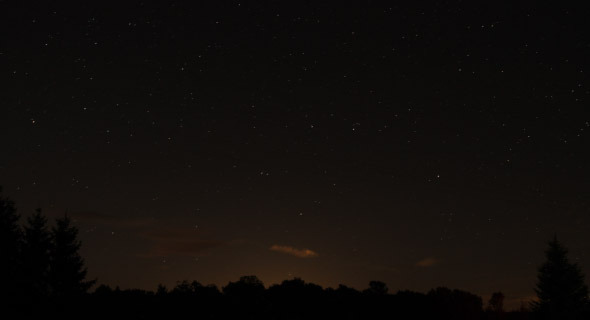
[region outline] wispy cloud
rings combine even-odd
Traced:
[[[272,251],[274,251],[294,256],[300,258],[310,258],[318,256],[319,255],[315,252],[309,249],[298,249],[290,246],[286,246],[276,245],[276,244],[268,248]]]
[[[440,261],[441,260],[431,257],[427,257],[429,258],[425,258],[415,263],[415,266],[420,267],[430,267],[435,265],[439,263]]]

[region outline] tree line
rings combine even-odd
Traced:
[[[20,217],[13,202],[7,198],[2,198],[0,192],[0,248],[1,252],[0,273],[0,281],[4,293],[3,304],[10,308],[16,309],[34,305],[46,304],[50,302],[54,305],[65,304],[85,294],[95,281],[85,279],[87,273],[83,258],[78,254],[81,244],[78,239],[78,230],[67,215],[54,220],[54,224],[50,226],[48,219],[43,215],[41,209],[37,209],[25,222],[21,227],[19,223]]]
[[[266,288],[261,280],[251,274],[220,288],[214,285],[204,285],[196,281],[180,281],[171,290],[160,284],[155,291],[113,288],[103,284],[88,292],[97,280],[86,280],[87,270],[79,251],[81,244],[78,238],[78,230],[67,215],[55,220],[52,226],[39,208],[21,224],[14,202],[2,196],[0,188],[0,281],[5,297],[1,299],[0,313],[24,318],[42,316],[58,316],[62,318],[87,319],[120,318],[138,319],[175,318],[184,317],[214,319],[368,319],[372,318],[393,319],[483,319],[487,320],[534,319],[590,319],[588,289],[584,282],[584,276],[576,263],[569,262],[566,248],[555,238],[548,243],[545,263],[538,268],[537,300],[529,305],[523,305],[520,309],[507,312],[504,308],[504,294],[495,292],[485,306],[481,297],[465,291],[440,287],[421,293],[407,290],[390,293],[386,284],[380,281],[370,281],[367,289],[360,291],[342,284],[335,288],[327,288],[296,278]]]

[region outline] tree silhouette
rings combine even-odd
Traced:
[[[454,290],[444,287],[439,287],[431,290],[427,295],[438,319],[476,319],[482,314],[482,298],[468,292],[456,289]]]
[[[229,282],[227,286],[223,287],[223,293],[232,296],[252,297],[261,296],[265,289],[263,282],[253,275],[239,277],[241,278],[236,282]]]
[[[553,240],[548,243],[549,247],[545,252],[546,258],[546,262],[538,269],[538,280],[535,291],[539,300],[532,304],[533,309],[541,319],[581,319],[583,310],[587,307],[588,301],[588,288],[584,282],[584,276],[576,263],[570,263],[567,257],[568,250],[559,242],[558,241],[556,235]]]
[[[488,302],[488,306],[486,310],[486,311],[488,315],[488,319],[503,319],[504,317],[504,303],[505,295],[501,292],[494,292]]]
[[[488,310],[493,311],[491,312],[499,313],[503,312],[503,308],[505,296],[502,292],[494,292],[491,297],[488,303]]]
[[[387,286],[384,282],[378,281],[370,281],[369,284],[369,288],[363,291],[364,293],[374,295],[383,295],[387,294],[388,290]]]
[[[20,255],[20,250],[22,243],[22,233],[18,224],[19,216],[14,204],[10,199],[2,197],[2,189],[0,186],[0,281],[4,292],[10,292],[7,303],[11,304],[16,300],[21,287],[19,282],[22,278]]]
[[[47,227],[47,219],[41,214],[41,209],[37,209],[34,215],[27,219],[27,223],[24,228],[24,241],[22,251],[23,268],[25,273],[25,278],[27,294],[37,298],[47,296],[49,292],[49,288],[48,275],[50,258],[51,242],[51,236]]]
[[[158,284],[155,295],[164,296],[169,293],[165,285],[161,284]]]
[[[320,286],[310,283],[306,283],[300,278],[292,278],[294,279],[285,280],[280,284],[273,285],[268,288],[265,293],[266,298],[270,303],[272,307],[272,318],[281,319],[312,319],[319,316],[321,308],[326,301],[323,298],[323,290]]]
[[[186,295],[193,294],[196,288],[197,288],[202,285],[196,281],[190,282],[186,280],[183,281],[179,282],[178,282],[171,292],[172,294],[181,295]]]
[[[0,197],[0,268],[3,293],[8,293],[9,299],[1,300],[3,314],[19,313],[18,318],[36,318],[45,316],[76,319],[87,310],[94,310],[84,316],[90,319],[103,319],[116,313],[121,318],[134,318],[149,319],[197,317],[207,319],[360,319],[376,318],[469,320],[474,319],[528,319],[529,311],[525,309],[511,312],[502,312],[504,295],[499,292],[492,294],[486,314],[482,309],[482,298],[469,292],[441,287],[432,290],[426,294],[408,291],[389,294],[386,284],[380,281],[371,281],[368,288],[362,292],[341,284],[336,288],[327,288],[295,278],[267,288],[257,276],[244,276],[235,282],[229,282],[222,292],[214,285],[205,286],[196,281],[181,281],[170,291],[160,284],[155,292],[138,289],[112,289],[106,285],[99,286],[91,295],[83,295],[96,281],[86,281],[84,261],[78,252],[82,243],[78,240],[78,230],[67,216],[57,220],[49,233],[46,219],[39,210],[27,219],[23,229],[18,226],[18,217],[13,201]],[[539,282],[537,286],[539,300],[534,309],[546,319],[582,319],[581,313],[587,301],[588,290],[578,266],[567,261],[567,250],[554,239],[546,253],[548,261],[539,269]]]
[[[236,282],[229,282],[226,286],[222,288],[223,293],[228,299],[228,301],[231,306],[230,318],[239,317],[246,319],[257,319],[262,318],[262,314],[266,311],[267,302],[264,297],[265,288],[263,282],[253,275],[239,277],[241,278]]]
[[[59,297],[67,297],[79,295],[85,292],[94,284],[95,280],[89,281],[85,281],[87,270],[84,266],[84,261],[78,253],[81,243],[77,240],[78,230],[75,226],[71,226],[71,219],[67,215],[60,219],[56,219],[56,225],[52,229],[53,248],[51,252],[50,269],[50,278],[53,294]]]

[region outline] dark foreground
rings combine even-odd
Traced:
[[[426,294],[408,291],[400,291],[394,294],[388,294],[385,285],[379,282],[371,282],[370,287],[362,292],[342,285],[335,289],[324,289],[317,285],[305,282],[299,279],[287,280],[282,283],[266,289],[256,277],[242,277],[238,282],[231,282],[220,291],[214,286],[204,286],[196,282],[182,282],[170,291],[161,286],[154,292],[139,290],[114,290],[106,286],[99,286],[94,293],[68,299],[41,300],[12,307],[13,317],[20,318],[46,318],[50,316],[65,319],[267,319],[534,319],[527,310],[504,312],[501,305],[484,307],[480,297],[464,291],[445,288],[434,289]]]

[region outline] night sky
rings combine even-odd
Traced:
[[[44,1],[33,4],[1,1],[0,6],[0,184],[25,218],[39,206],[51,219],[68,213],[78,226],[89,277],[107,285],[154,290],[159,282],[171,287],[183,278],[222,286],[244,275],[256,274],[267,286],[296,276],[329,288],[342,283],[363,290],[371,279],[385,281],[393,293],[402,288],[424,292],[439,285],[466,290],[488,298],[493,291],[504,291],[509,307],[533,297],[537,268],[544,260],[543,252],[554,233],[570,250],[569,258],[590,275],[590,27],[588,10],[557,3],[536,6],[456,3],[448,1],[411,7],[378,2],[259,1],[119,2],[115,5]]]

